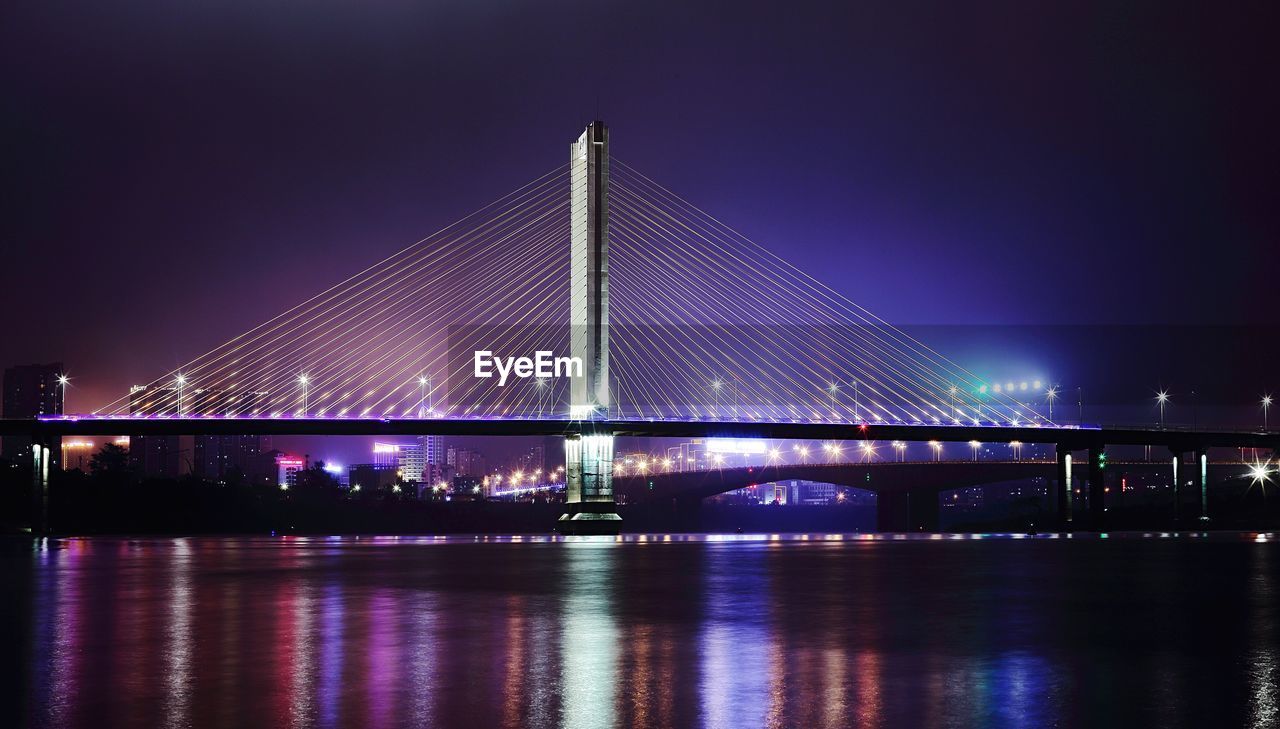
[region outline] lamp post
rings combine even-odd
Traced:
[[[1165,410],[1169,397],[1167,391],[1161,391],[1155,396],[1159,407],[1160,421],[1159,425],[1162,430],[1165,428]]]
[[[536,378],[536,386],[538,394],[538,417],[542,419],[544,410],[544,398],[548,384],[546,378]]]
[[[834,419],[836,416],[836,395],[839,387],[834,383],[829,383],[828,390],[830,397],[831,404],[830,404],[832,416]]]
[[[69,377],[63,373],[57,376],[57,384],[59,385],[61,392],[61,408],[56,414],[63,414],[66,410],[66,392],[69,381]]]
[[[929,441],[929,446],[933,449],[934,457],[934,462],[940,462],[940,458],[942,445],[939,441],[933,440],[935,441]]]
[[[711,381],[710,386],[713,392],[714,404],[713,416],[718,417],[719,401],[719,396],[722,385],[722,382],[718,379]]]
[[[898,454],[898,458],[899,462],[904,462],[905,458],[905,452],[906,444],[901,441],[894,441],[892,445]]]
[[[1263,430],[1264,432],[1268,430],[1268,413],[1269,407],[1272,402],[1272,398],[1270,394],[1262,396],[1261,402],[1263,413]]]
[[[309,410],[308,396],[309,386],[309,377],[304,373],[299,375],[298,381],[300,385],[302,394],[302,416],[307,418]]]
[[[1052,423],[1053,420],[1053,406],[1058,395],[1058,391],[1056,387],[1050,387],[1046,392],[1046,396],[1048,403],[1049,419]]]
[[[973,451],[973,459],[976,463],[979,459],[979,451],[982,444],[978,441],[972,439],[969,443]]]
[[[1021,461],[1021,456],[1022,442],[1015,440],[1010,442],[1010,445],[1013,451],[1014,459],[1016,461]]]
[[[807,464],[807,460],[809,453],[809,447],[802,445],[796,445],[792,448],[798,455],[802,464]]]
[[[420,390],[419,418],[425,417],[427,410],[426,403],[430,386],[430,378],[423,375],[419,375],[418,382]]]
[[[183,375],[179,374],[175,378],[177,395],[177,415],[182,418],[183,412],[183,390],[188,380]]]

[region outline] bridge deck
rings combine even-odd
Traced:
[[[1114,445],[1145,445],[1174,447],[1186,451],[1201,447],[1280,448],[1280,432],[1209,430],[1198,431],[1167,429],[1014,426],[991,424],[975,425],[856,423],[809,421],[615,420],[578,421],[541,418],[502,419],[468,418],[355,418],[113,417],[67,416],[35,420],[0,419],[0,435],[28,435],[48,437],[102,435],[319,435],[347,436],[442,435],[492,435],[525,436],[567,435],[588,432],[609,432],[621,436],[698,438],[704,437],[764,438],[777,439],[969,442],[1019,442],[1037,444],[1057,444],[1074,449]]]

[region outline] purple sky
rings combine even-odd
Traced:
[[[611,125],[614,154],[888,319],[901,324],[1257,324],[1276,342],[1275,283],[1280,254],[1280,140],[1274,77],[1276,6],[1202,3],[759,3],[645,3],[165,2],[21,3],[5,7],[0,37],[6,109],[0,120],[8,185],[3,199],[0,364],[62,359],[76,378],[70,409],[87,410],[195,356],[564,161],[567,143],[597,114]],[[1069,362],[1081,338],[1036,350],[1034,336],[985,353],[952,342],[957,358],[1024,361],[1062,379],[1105,376],[1111,361]],[[1106,355],[1123,354],[1122,338]]]

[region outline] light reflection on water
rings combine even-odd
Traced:
[[[480,537],[81,539],[49,541],[3,558],[23,567],[19,583],[24,658],[25,723],[36,727],[159,726],[771,727],[1207,725],[1269,725],[1280,721],[1276,539],[1245,535],[1157,534],[1086,537],[987,535],[896,538],[892,535],[630,535],[624,538]]]

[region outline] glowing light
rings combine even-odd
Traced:
[[[1276,472],[1269,468],[1271,462],[1269,460],[1265,463],[1261,463],[1257,462],[1249,467],[1249,474],[1252,480],[1253,484],[1267,484],[1270,480],[1270,476]]]
[[[57,380],[58,384],[65,387],[69,382],[69,378],[65,375],[58,375]]]
[[[757,439],[733,438],[711,438],[706,441],[706,448],[708,452],[715,453],[751,455],[765,454],[767,450],[767,445],[764,441]]]

